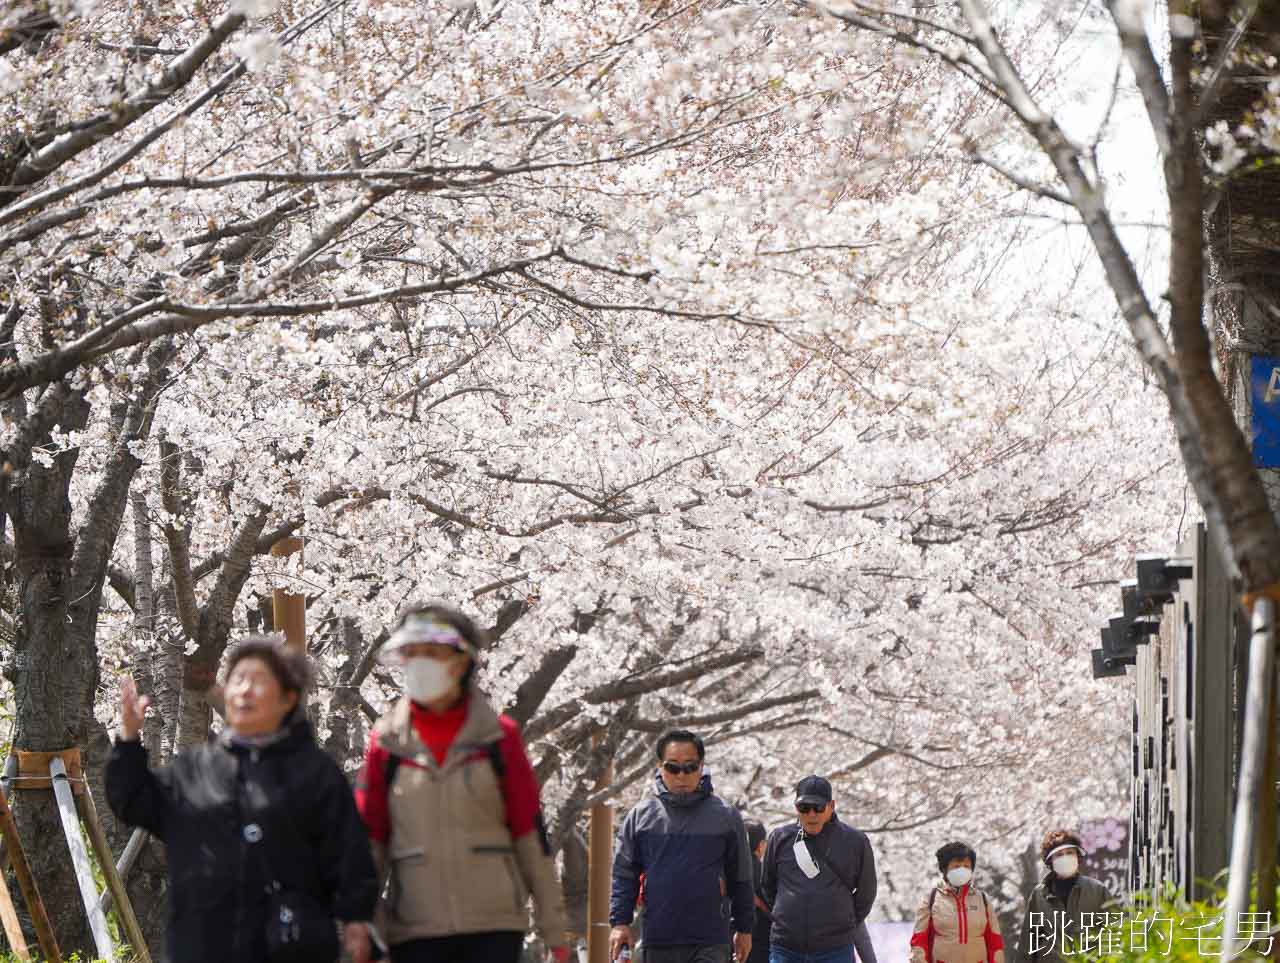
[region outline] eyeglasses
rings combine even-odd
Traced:
[[[700,761],[689,762],[682,764],[670,761],[662,762],[662,768],[668,773],[674,775],[680,774],[689,775],[696,773],[703,765]]]
[[[825,804],[797,803],[795,807],[798,813],[803,814],[819,813],[824,811],[826,807]]]

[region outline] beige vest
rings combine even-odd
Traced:
[[[478,932],[525,931],[529,927],[528,897],[535,894],[539,929],[550,944],[563,944],[565,927],[561,898],[553,867],[535,831],[514,842],[506,825],[503,793],[487,749],[503,735],[498,717],[480,694],[472,690],[467,719],[441,765],[437,764],[412,725],[409,699],[402,699],[376,725],[380,746],[402,758],[389,794],[390,835],[386,854],[390,881],[383,906],[387,940],[393,945],[412,939]]]

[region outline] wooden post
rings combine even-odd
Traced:
[[[4,863],[0,860],[0,921],[9,944],[14,954],[22,961],[30,961],[30,955],[4,875]]]
[[[292,647],[305,652],[305,595],[292,593],[277,587],[273,592],[273,619],[275,631],[284,633],[287,643]],[[300,567],[302,561],[303,541],[301,537],[293,536],[281,540],[272,545],[271,554],[276,557],[286,557],[297,554]]]
[[[48,963],[61,963],[60,951],[18,834],[17,827],[7,803],[4,792],[0,790],[0,833],[3,837],[7,853],[34,926],[41,949]],[[11,756],[6,763],[6,784],[17,763],[16,758]]]
[[[80,824],[66,765],[61,757],[55,757],[49,761],[49,771],[64,832],[72,859],[73,866],[99,957],[109,963],[115,963],[114,950],[105,917],[102,911],[89,857],[80,828]]]
[[[151,963],[148,947],[127,894],[124,882],[117,870],[106,835],[99,820],[92,796],[86,783],[81,794],[75,797],[84,824],[106,883],[106,892],[98,905],[99,912],[105,915],[108,907],[108,896],[113,899],[122,926],[139,963]]]
[[[588,874],[588,963],[609,963],[609,907],[613,835],[611,805],[603,802],[591,807],[589,819]],[[611,784],[613,777],[613,764],[611,759],[603,769],[592,792],[600,792]],[[594,741],[599,744],[601,740],[597,735]]]

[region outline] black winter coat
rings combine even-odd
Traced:
[[[170,881],[166,946],[170,963],[261,963],[266,960],[265,932],[268,883],[275,877],[285,889],[303,890],[343,921],[371,920],[377,897],[377,879],[368,839],[348,785],[337,764],[316,745],[310,724],[295,710],[280,740],[255,750],[236,745],[224,737],[177,755],[169,766],[152,772],[140,741],[116,741],[106,768],[106,794],[112,810],[123,822],[146,829],[166,844]]]
[[[765,900],[772,906],[773,925],[770,939],[773,944],[798,953],[814,953],[854,945],[857,926],[866,918],[874,902],[877,886],[873,854],[868,836],[833,817],[816,837],[807,837],[807,845],[820,871],[813,880],[805,876],[797,863],[793,848],[800,831],[795,823],[776,828],[769,836],[763,861],[762,886]]]

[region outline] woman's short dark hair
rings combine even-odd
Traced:
[[[940,872],[945,873],[949,864],[954,860],[968,858],[971,862],[972,867],[976,870],[977,864],[976,851],[966,843],[959,841],[953,841],[945,844],[935,852]]]
[[[1061,846],[1068,845],[1073,846],[1083,853],[1084,847],[1079,836],[1073,832],[1063,829],[1055,829],[1047,832],[1043,838],[1039,850],[1042,861],[1048,863],[1048,853]]]
[[[227,659],[226,673],[228,678],[240,660],[251,657],[261,659],[269,668],[285,692],[305,692],[312,682],[312,671],[306,653],[287,644],[281,635],[251,635],[241,639],[230,649]]]
[[[705,760],[705,746],[702,739],[692,731],[681,729],[669,729],[659,737],[655,747],[656,757],[661,761],[664,757],[666,748],[672,743],[691,743],[695,748],[700,761]]]
[[[762,823],[753,819],[747,819],[744,823],[750,850],[754,853],[760,844],[766,841],[767,837],[767,833],[766,829]]]

